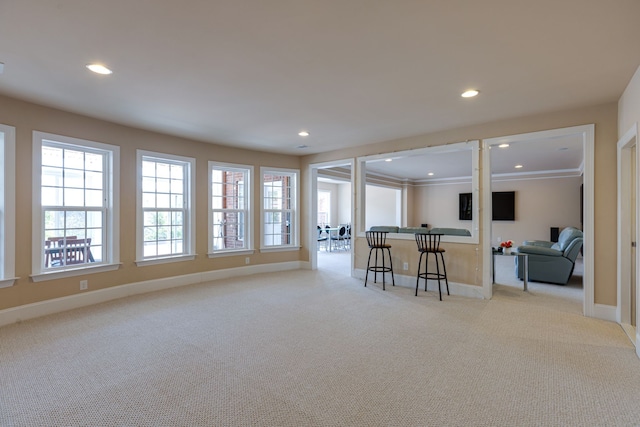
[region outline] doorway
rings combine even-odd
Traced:
[[[637,142],[637,123],[618,141],[617,147],[618,169],[618,230],[617,301],[617,320],[636,347],[636,351],[640,357],[639,343],[640,339],[637,326],[638,322],[638,314],[637,309],[639,296],[637,291],[638,263],[637,247],[640,209],[638,205],[639,177],[639,160]]]
[[[326,271],[330,271],[339,275],[352,276],[354,263],[353,256],[351,232],[353,228],[354,172],[354,160],[343,160],[310,165],[311,184],[310,188],[311,202],[309,229],[313,237],[309,243],[311,268]]]
[[[483,143],[483,153],[489,153],[491,148],[497,148],[502,144],[533,144],[537,141],[569,137],[578,137],[582,146],[584,158],[582,172],[584,189],[582,205],[584,242],[583,259],[583,284],[582,311],[585,316],[594,317],[595,306],[594,302],[593,267],[594,193],[594,125],[586,125],[487,139]],[[487,249],[483,250],[483,294],[485,298],[491,298],[493,291],[492,262],[492,253],[490,249],[495,242],[492,241],[492,222],[491,215],[483,215],[483,247]],[[484,212],[492,212],[492,168],[491,155],[483,155],[482,169],[484,186],[482,196]]]

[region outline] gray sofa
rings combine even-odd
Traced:
[[[528,255],[528,280],[566,285],[573,272],[576,259],[583,244],[583,233],[579,229],[572,227],[566,227],[560,234],[557,243],[545,241],[526,241],[516,249],[518,253],[523,253]],[[515,261],[515,268],[517,277],[522,280],[524,277],[524,269],[522,265],[518,263],[518,259],[516,256]]]

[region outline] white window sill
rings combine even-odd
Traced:
[[[187,261],[191,261],[195,259],[196,255],[180,255],[178,256],[164,257],[142,260],[136,260],[135,262],[138,267],[142,266],[163,264],[177,262]]]
[[[103,272],[116,270],[120,267],[121,263],[116,263],[112,264],[101,264],[93,266],[84,266],[77,268],[63,270],[59,270],[34,274],[30,276],[34,282],[38,282],[63,278]]]
[[[0,288],[7,288],[13,286],[15,283],[19,278],[17,277],[13,278],[10,278],[0,279]]]
[[[225,257],[245,255],[252,255],[256,252],[252,249],[242,249],[240,250],[233,250],[219,251],[207,254],[209,258],[212,258]]]
[[[260,252],[277,252],[294,251],[298,251],[300,250],[300,246],[276,246],[274,247],[264,247],[260,248]]]

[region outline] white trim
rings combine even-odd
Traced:
[[[483,238],[482,246],[483,256],[483,293],[487,299],[492,297],[491,230],[491,217],[485,213],[491,212],[491,170],[490,147],[502,143],[527,142],[537,140],[578,134],[582,135],[584,156],[584,173],[583,180],[584,188],[583,211],[584,256],[583,297],[583,314],[588,317],[595,317],[594,284],[594,134],[595,128],[593,124],[542,131],[484,139],[483,144],[482,180],[483,184]]]
[[[4,171],[0,175],[0,211],[2,215],[0,234],[3,238],[0,242],[0,259],[2,263],[0,266],[0,279],[2,279],[2,287],[8,287],[13,285],[17,279],[13,277],[15,274],[15,184],[16,180],[15,169],[16,166],[15,157],[16,146],[15,141],[15,127],[0,124],[0,131],[3,135],[0,147],[0,168]]]
[[[257,265],[176,276],[126,284],[103,289],[76,294],[70,296],[52,299],[40,302],[0,310],[0,326],[6,325],[30,319],[96,304],[116,299],[165,289],[235,277],[299,269],[304,267],[304,263],[297,261]]]
[[[47,273],[34,274],[30,276],[33,282],[41,282],[49,280],[53,280],[63,278],[73,277],[116,270],[120,268],[121,263],[115,263],[113,264],[102,264],[85,266],[73,269],[69,269],[60,271],[46,272]]]
[[[617,275],[617,303],[615,320],[626,330],[632,330],[631,307],[631,267],[633,262],[630,249],[633,242],[638,243],[640,220],[640,156],[637,138],[638,134],[638,126],[636,122],[617,142]],[[636,247],[636,283],[640,272],[640,254]],[[635,218],[631,218],[632,208],[631,200],[635,198]],[[630,156],[627,151],[636,146],[635,157]],[[631,235],[631,223],[635,223],[635,236]],[[636,289],[636,308],[640,298]],[[640,318],[638,314],[635,320],[636,329]],[[634,344],[637,349],[640,345],[640,341],[636,340]],[[635,188],[635,197],[630,197],[631,192]],[[635,175],[631,175],[635,165]],[[633,343],[633,334],[629,334]]]
[[[106,168],[104,172],[107,176],[106,181],[105,196],[107,200],[107,210],[108,214],[103,225],[104,229],[103,254],[102,266],[107,266],[119,263],[120,211],[120,146],[37,131],[33,131],[32,136],[32,252],[32,277],[36,278],[42,275],[51,276],[49,272],[43,273],[43,241],[44,243],[41,197],[42,144],[44,140],[76,146],[80,148],[99,150],[106,153]],[[55,271],[62,273],[69,271],[73,276],[78,267]],[[92,265],[83,267],[94,271],[97,267]]]
[[[196,168],[196,159],[194,158],[137,149],[136,154],[136,260],[136,266],[187,260],[188,257],[195,258],[196,246],[195,184]],[[187,214],[183,221],[184,231],[184,253],[174,255],[163,255],[144,258],[144,209],[142,203],[142,163],[145,158],[160,163],[172,163],[182,165],[185,169],[183,189],[184,189],[183,200]]]
[[[616,313],[617,311],[615,306],[606,305],[600,304],[594,304],[593,309],[593,317],[599,319],[614,322],[616,322]]]
[[[208,243],[208,258],[254,253],[254,215],[253,211],[254,187],[255,176],[254,171],[254,166],[241,164],[229,163],[214,161],[209,161],[207,174],[208,178],[208,194],[207,198],[208,202],[208,235],[207,239]],[[245,239],[245,248],[239,249],[234,249],[214,250],[213,245],[213,232],[212,183],[212,169],[223,170],[236,170],[247,174],[247,183],[249,184],[244,186],[245,193],[244,197],[246,206],[245,225],[245,229],[244,233]]]
[[[357,157],[356,162],[358,168],[357,179],[358,177],[357,187],[358,191],[357,204],[357,217],[359,221],[356,228],[352,227],[358,237],[363,237],[366,225],[366,214],[365,210],[366,202],[366,188],[368,176],[366,170],[366,162],[373,161],[380,161],[389,157],[396,158],[419,155],[449,152],[459,151],[472,150],[471,170],[472,174],[471,178],[472,186],[472,200],[473,212],[471,224],[471,236],[467,237],[459,236],[444,236],[442,241],[477,245],[480,240],[479,235],[480,213],[479,184],[480,186],[479,173],[479,157],[480,145],[478,140],[470,140],[468,141],[401,151]],[[401,185],[393,188],[402,189]]]
[[[138,260],[134,261],[137,267],[152,265],[155,265],[171,263],[195,260],[197,254],[180,254],[182,255],[170,256],[165,256],[146,259],[142,260]]]
[[[216,258],[236,256],[245,255],[251,255],[255,254],[255,250],[253,249],[243,249],[239,250],[230,250],[222,252],[218,252],[210,253],[207,254],[208,258]]]
[[[299,169],[282,168],[262,166],[260,169],[260,218],[261,229],[260,234],[260,252],[264,252],[282,250],[298,250],[300,246],[300,236],[301,232],[300,227],[301,223],[300,218],[300,187],[301,181],[300,176],[301,174]],[[277,245],[265,246],[264,241],[265,232],[264,215],[264,177],[265,173],[276,175],[279,174],[291,176],[293,179],[295,197],[293,201],[293,207],[288,208],[293,211],[292,220],[292,226],[293,232],[291,236],[292,242],[287,245]]]
[[[317,269],[317,220],[318,214],[317,210],[318,172],[321,169],[333,168],[348,165],[350,172],[350,181],[345,181],[351,183],[351,215],[350,222],[352,226],[352,240],[349,251],[350,257],[351,275],[353,276],[355,261],[355,239],[356,235],[353,231],[357,229],[358,218],[356,214],[358,211],[354,203],[356,199],[355,195],[356,181],[355,158],[346,159],[310,164],[308,170],[310,177],[308,181],[308,191],[309,197],[308,204],[309,212],[307,224],[307,247],[309,248],[310,260],[310,268],[314,270]]]

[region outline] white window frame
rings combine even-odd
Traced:
[[[267,167],[260,167],[260,204],[261,244],[260,248],[261,252],[299,250],[300,246],[300,214],[299,210],[300,196],[300,187],[299,183],[300,177],[300,171],[297,169],[291,169]],[[265,209],[265,196],[264,192],[265,182],[264,177],[266,174],[273,175],[285,175],[291,177],[292,197],[291,204],[293,205],[288,209],[281,209],[277,210]],[[291,212],[290,232],[291,236],[291,243],[287,244],[273,245],[266,245],[265,240],[266,225],[264,222],[265,213],[270,212]]]
[[[252,254],[255,252],[252,239],[254,222],[253,217],[252,195],[254,194],[254,167],[250,165],[235,164],[231,163],[212,161],[208,161],[208,168],[208,256],[211,258],[215,257],[239,255]],[[243,196],[245,201],[244,216],[244,237],[245,247],[240,249],[231,248],[227,249],[214,249],[213,240],[214,229],[213,222],[214,211],[219,211],[213,209],[212,178],[213,169],[244,173],[246,178],[243,187]]]
[[[15,127],[0,124],[0,168],[3,172],[0,175],[0,288],[13,286],[15,282],[19,278],[15,277],[15,173]]]
[[[143,150],[137,150],[137,190],[136,197],[137,201],[136,220],[136,265],[140,266],[194,260],[196,256],[195,219],[195,178],[196,160],[192,158],[174,155]],[[142,163],[144,159],[171,164],[181,164],[184,168],[183,210],[184,232],[184,253],[171,255],[160,255],[149,257],[144,257],[144,210],[142,200],[143,193],[142,182]]]
[[[119,225],[120,151],[119,146],[37,131],[33,131],[33,180],[32,256],[32,273],[31,277],[34,282],[115,270],[120,266],[119,241],[120,229]],[[104,194],[105,198],[103,224],[103,258],[101,262],[69,266],[50,270],[44,268],[44,245],[45,241],[43,211],[41,202],[42,150],[45,141],[67,146],[82,151],[100,151],[106,156]]]

